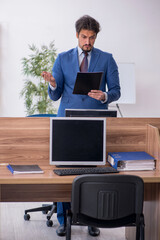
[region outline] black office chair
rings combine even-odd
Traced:
[[[144,224],[143,205],[144,185],[143,181],[140,177],[136,176],[128,175],[97,175],[82,175],[75,178],[72,185],[71,211],[67,211],[66,224],[66,239],[69,240],[71,239],[71,225],[82,225],[93,226],[103,228],[113,228],[125,226],[136,226],[136,240],[144,240]]]
[[[52,215],[57,212],[57,204],[56,202],[52,202],[54,203],[49,205],[47,204],[42,204],[42,207],[41,207],[30,209],[25,210],[24,218],[27,222],[30,218],[30,215],[27,213],[32,212],[42,211],[43,214],[47,214],[47,219],[46,223],[48,227],[51,227],[53,225],[53,221],[51,219]],[[35,114],[34,115],[30,115],[27,117],[56,117],[56,114]]]

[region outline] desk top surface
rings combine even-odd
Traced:
[[[59,176],[53,173],[54,166],[49,166],[49,148],[50,126],[50,118],[0,118],[0,184],[71,184],[75,176]],[[147,152],[154,156],[157,161],[157,170],[153,171],[140,171],[120,172],[119,174],[125,174],[137,175],[143,178],[145,183],[160,183],[160,142],[159,140],[160,118],[107,118],[106,128],[107,138],[107,142],[106,147],[108,152],[129,151],[144,151],[148,150]],[[6,165],[1,165],[2,163],[19,164],[26,164],[37,164],[44,170],[44,174],[20,174],[14,175],[7,169]],[[150,130],[148,123],[154,126]]]
[[[6,165],[0,165],[0,184],[72,184],[72,182],[75,177],[76,176],[59,176],[57,175],[53,172],[54,166],[49,166],[51,165],[46,166],[40,165],[40,167],[44,170],[44,174],[17,174],[13,175],[7,168]],[[132,175],[136,175],[142,177],[145,183],[160,183],[160,170],[156,170],[152,171],[129,171],[117,173],[119,174],[128,175],[126,174]]]

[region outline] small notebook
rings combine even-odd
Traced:
[[[102,80],[103,72],[90,72],[84,73],[78,72],[73,92],[73,94],[77,94],[86,95],[92,90],[99,90],[100,86]]]
[[[15,165],[9,164],[8,166],[7,164],[7,168],[13,173],[11,174],[19,174],[34,173],[44,173],[44,171],[37,165]]]

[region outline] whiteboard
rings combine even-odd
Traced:
[[[136,92],[135,75],[135,64],[133,63],[117,63],[119,72],[119,77],[121,89],[121,96],[118,101],[113,102],[112,104],[117,104],[115,103],[122,104],[135,104],[136,102]]]

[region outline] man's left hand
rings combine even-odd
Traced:
[[[88,96],[100,101],[105,101],[105,95],[103,91],[99,90],[91,90],[88,94]]]

